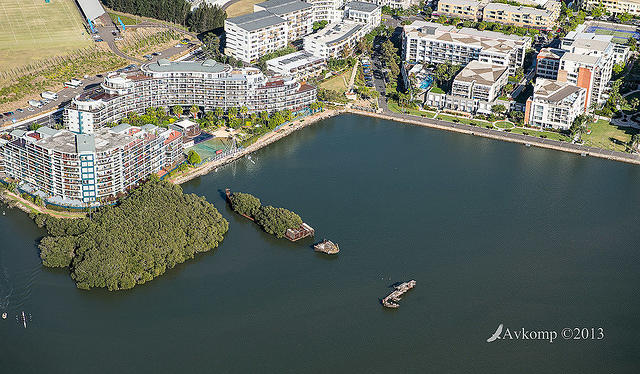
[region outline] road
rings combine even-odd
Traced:
[[[36,108],[28,106],[22,107],[24,111],[21,113],[14,110],[14,115],[0,118],[0,126],[4,131],[8,128],[26,128],[30,122],[24,125],[20,123],[29,118],[35,117],[41,114],[54,111],[68,105],[73,98],[87,90],[98,88],[107,72],[101,74],[95,75],[82,80],[82,85],[77,88],[65,88],[58,92],[58,99],[54,100],[40,108]],[[110,41],[116,49],[112,49],[114,53],[131,61],[135,61],[137,65],[155,61],[161,58],[170,58],[185,51],[185,49],[192,49],[196,47],[195,43],[178,47],[172,46],[159,52],[159,56],[154,56],[150,61],[134,59],[120,52],[115,45],[115,36],[111,32],[116,29],[114,25],[110,27],[103,27],[98,29],[100,35],[107,44],[111,47]],[[173,27],[167,25],[147,23],[143,23],[138,27],[162,27],[176,30],[181,32],[190,36],[195,36],[195,34]],[[39,122],[51,124],[52,119],[39,119]],[[29,108],[34,111],[28,111]]]

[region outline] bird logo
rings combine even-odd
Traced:
[[[498,339],[500,339],[500,336],[503,330],[503,323],[499,324],[496,330],[486,341],[488,342],[492,342]]]

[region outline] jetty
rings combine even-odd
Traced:
[[[327,254],[335,254],[339,252],[339,246],[331,241],[330,240],[324,239],[323,241],[316,244],[313,247],[316,252],[321,252]]]
[[[397,308],[400,306],[398,303],[403,295],[410,290],[418,283],[414,280],[410,280],[410,281],[402,283],[396,286],[394,291],[387,296],[381,300],[383,306],[390,308]]]

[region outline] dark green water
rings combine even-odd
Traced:
[[[0,302],[10,317],[0,321],[0,373],[222,373],[226,372],[315,373],[337,372],[542,373],[637,373],[640,369],[640,276],[639,247],[640,167],[361,117],[341,116],[305,129],[251,156],[255,163],[244,159],[185,185],[185,191],[206,195],[230,222],[230,230],[222,246],[135,290],[117,293],[77,290],[66,271],[54,271],[40,267],[36,245],[42,233],[22,212],[10,211],[0,218]],[[309,241],[294,244],[268,236],[252,223],[229,212],[221,195],[225,187],[257,194],[264,202],[298,211],[316,230],[318,240],[324,236],[338,242],[343,251],[334,259],[312,252]],[[558,330],[567,327],[604,327],[605,339],[597,341],[507,341],[485,342],[500,322],[511,329]],[[416,278],[418,286],[404,297],[399,310],[384,310],[378,302],[391,283]],[[32,315],[26,331],[14,318],[21,309]]]

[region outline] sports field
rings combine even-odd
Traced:
[[[49,4],[43,0],[0,0],[0,70],[7,69],[26,64],[38,59],[62,55],[74,50],[88,46],[93,43],[90,37],[86,32],[82,22],[82,16],[74,0],[50,0]]]
[[[265,1],[263,0],[240,0],[232,4],[225,10],[229,19],[230,18],[250,13],[253,13],[253,5]]]

